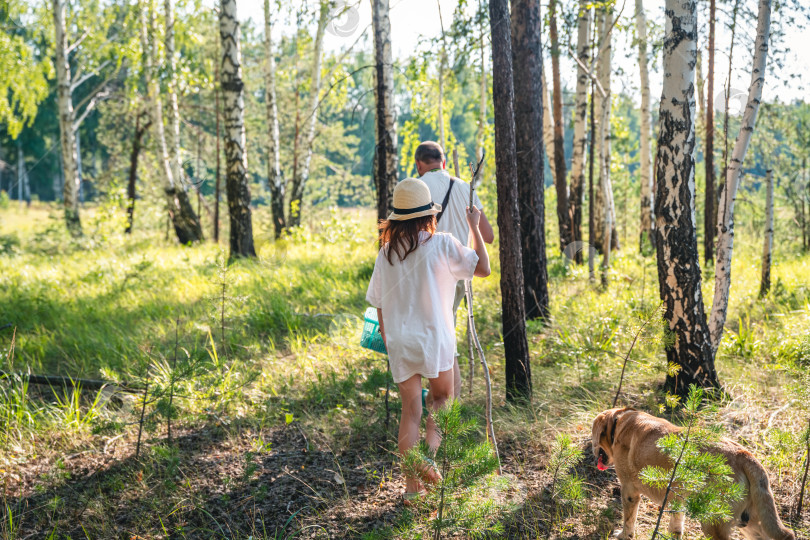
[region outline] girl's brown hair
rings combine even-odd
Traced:
[[[416,250],[419,244],[419,232],[426,231],[432,236],[436,229],[436,220],[434,215],[429,215],[404,221],[390,220],[384,220],[380,222],[380,238],[379,236],[380,245],[388,244],[386,256],[390,264],[393,265],[392,257],[392,253],[396,253],[400,261],[404,261],[409,254]]]

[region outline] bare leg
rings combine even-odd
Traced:
[[[430,411],[435,411],[442,407],[445,403],[453,394],[453,370],[449,370],[444,372],[439,373],[438,377],[434,379],[430,379],[430,383],[432,399],[430,403]],[[426,423],[426,441],[432,452],[435,453],[441,442],[441,437],[434,422],[433,415],[429,413]]]
[[[416,445],[419,439],[419,431],[422,413],[421,394],[421,375],[415,375],[398,385],[402,404],[402,411],[399,429],[398,445],[400,453],[403,457],[405,453]],[[406,493],[416,493],[421,487],[418,479],[411,476],[406,476]]]

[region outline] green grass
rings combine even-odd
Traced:
[[[263,211],[256,214],[258,259],[224,266],[224,248],[209,243],[183,248],[165,240],[162,230],[139,229],[129,238],[103,223],[92,225],[97,208],[87,211],[87,238],[69,242],[50,208],[41,205],[23,212],[13,206],[0,214],[0,235],[19,241],[0,255],[0,327],[2,370],[150,384],[141,461],[132,460],[142,401],[138,396],[109,396],[96,392],[26,387],[24,376],[0,381],[0,419],[6,427],[0,441],[0,469],[26,474],[26,465],[40,455],[54,460],[120,439],[121,464],[99,480],[99,490],[139,500],[133,532],[150,538],[170,529],[178,536],[198,537],[204,530],[230,537],[288,537],[305,527],[327,526],[331,506],[352,505],[357,495],[340,486],[331,497],[323,493],[285,522],[246,526],[229,522],[206,505],[182,454],[164,438],[170,420],[178,440],[202,430],[213,430],[217,444],[246,449],[233,473],[219,480],[227,494],[246,492],[260,500],[268,488],[254,464],[275,451],[267,433],[308,433],[309,451],[333,457],[332,470],[349,472],[354,462],[342,462],[345,448],[357,453],[373,483],[392,485],[398,398],[392,387],[389,433],[385,432],[383,397],[388,377],[384,357],[358,347],[366,287],[377,251],[370,211],[320,212],[288,239],[272,242]],[[642,258],[628,245],[613,260],[608,291],[588,282],[587,269],[566,264],[549,239],[552,322],[547,327],[533,321],[528,324],[535,392],[531,407],[515,408],[505,404],[497,248],[492,250],[493,276],[474,282],[476,321],[493,375],[496,428],[518,483],[529,482],[522,476],[543,468],[554,435],[567,432],[576,442],[588,438],[594,413],[611,406],[623,360],[638,329],[650,318],[632,352],[620,402],[658,411],[663,399],[658,386],[665,376],[664,329],[658,318],[658,282],[654,257]],[[716,365],[729,394],[721,410],[735,436],[778,470],[777,495],[787,496],[801,458],[797,428],[807,415],[806,403],[792,403],[765,429],[741,429],[755,418],[766,424],[771,413],[790,399],[785,365],[797,356],[810,329],[810,259],[777,238],[772,293],[759,299],[759,239],[754,228],[738,225],[729,318]],[[56,467],[38,482],[59,535],[75,526],[68,512],[71,480]],[[82,523],[92,537],[117,533],[104,497],[90,495]],[[560,530],[598,530],[608,520],[593,488],[585,518],[555,525]],[[405,511],[374,533],[358,527],[356,536],[391,537],[400,529],[419,530],[413,516]],[[527,488],[523,510],[501,517],[507,526],[548,502],[535,483]],[[468,399],[466,379],[462,394],[472,414],[483,415],[482,377],[476,365],[475,390]],[[4,526],[19,531],[19,500],[11,497]],[[704,267],[704,297],[710,302],[713,283]],[[462,312],[458,330],[460,349],[465,349]],[[535,535],[550,534],[537,517]],[[23,526],[33,526],[31,516],[23,513]],[[226,329],[222,333],[223,285]],[[16,328],[14,353],[8,352]]]

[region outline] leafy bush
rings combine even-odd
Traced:
[[[20,241],[18,237],[14,234],[8,235],[0,235],[0,254],[9,254],[16,253],[20,251]]]

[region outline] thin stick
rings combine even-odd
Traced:
[[[474,325],[474,316],[472,306],[473,293],[472,292],[471,281],[465,281],[466,296],[468,305],[468,315],[469,325],[473,332],[472,334],[477,351],[480,358],[486,385],[486,405],[485,414],[488,437],[491,441],[498,463],[498,475],[502,474],[498,448],[492,421],[492,393],[491,382],[488,365]]]
[[[472,394],[474,370],[474,365],[475,355],[471,329],[468,317],[467,322],[467,337],[469,352],[469,360],[468,393],[471,397]],[[460,169],[457,149],[454,148],[453,153],[453,162],[455,175],[457,178],[461,178],[460,173]],[[473,187],[471,184],[470,189],[470,205],[472,205],[472,199]],[[466,299],[466,292],[465,294],[465,301]]]
[[[808,470],[810,467],[810,420],[808,420],[808,432],[806,440],[807,451],[804,466],[804,472],[800,488],[795,519],[797,523],[801,523],[804,492],[808,475]]]
[[[631,353],[641,333],[651,320],[654,315],[658,313],[657,309],[653,314],[653,315],[646,319],[635,335],[632,343],[627,353],[624,358],[620,379],[616,394],[613,400],[611,408],[615,408],[620,395],[626,367]]]

